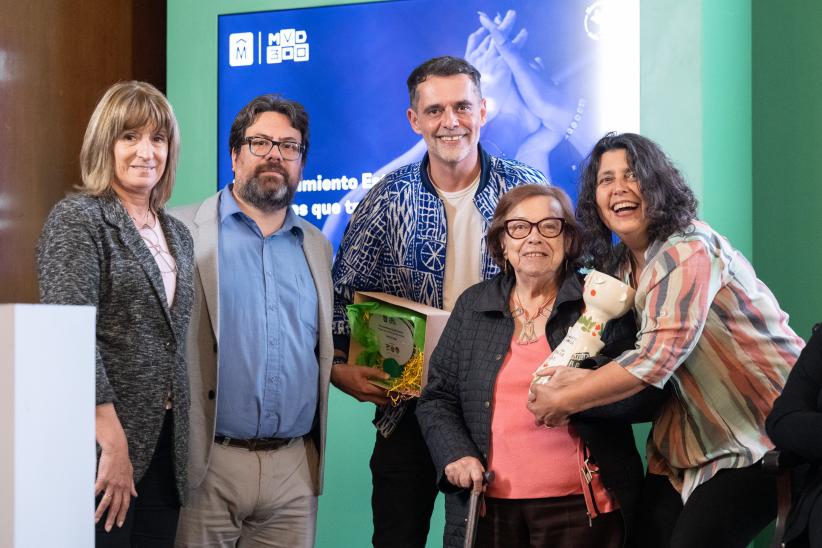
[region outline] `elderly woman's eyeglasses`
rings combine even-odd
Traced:
[[[505,221],[504,225],[507,233],[512,239],[525,239],[531,232],[535,226],[538,231],[543,237],[550,238],[554,238],[558,236],[562,233],[566,221],[562,218],[551,217],[547,217],[534,223],[524,219],[512,219]]]
[[[304,148],[303,144],[293,141],[275,141],[264,137],[256,136],[247,137],[243,140],[248,144],[250,154],[260,157],[266,156],[276,146],[284,160],[296,160],[300,158]]]

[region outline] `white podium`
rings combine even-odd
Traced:
[[[94,429],[95,393],[95,307],[9,304],[0,306],[0,548],[89,548],[94,546],[93,507],[93,488],[96,463]]]

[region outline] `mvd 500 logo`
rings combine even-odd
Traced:
[[[309,47],[306,30],[292,29],[282,29],[275,33],[268,32],[264,43],[263,40],[263,32],[258,32],[256,37],[257,45],[255,49],[255,35],[250,32],[229,34],[229,66],[246,66],[255,64],[255,51],[257,55],[257,62],[262,64],[262,49],[265,44],[265,64],[278,64],[285,61],[304,62],[309,60]]]
[[[309,45],[307,41],[307,34],[305,30],[289,29],[282,29],[277,33],[268,33],[268,44],[266,50],[266,59],[269,64],[292,60],[296,62],[303,62],[309,60]]]

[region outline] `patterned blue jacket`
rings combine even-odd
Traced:
[[[345,232],[334,262],[332,273],[334,284],[334,321],[335,347],[347,351],[348,325],[345,306],[352,302],[354,291],[381,291],[442,309],[447,238],[445,209],[427,174],[428,154],[421,161],[410,164],[388,174],[373,187],[357,207]],[[542,173],[522,163],[489,155],[480,148],[481,176],[474,203],[486,222],[486,229],[491,220],[500,196],[515,186],[532,183],[549,184]],[[500,271],[489,255],[483,238],[482,243],[482,279],[489,279]]]

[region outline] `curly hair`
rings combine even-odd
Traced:
[[[532,184],[526,184],[515,187],[501,197],[495,211],[486,235],[486,242],[489,254],[494,261],[500,268],[504,268],[507,261],[502,244],[505,234],[505,222],[510,211],[525,200],[534,197],[546,197],[554,199],[559,203],[565,223],[563,231],[565,235],[565,247],[566,263],[573,263],[579,255],[580,245],[579,228],[575,218],[572,203],[567,194],[560,187]]]
[[[683,231],[697,218],[697,200],[680,172],[670,159],[654,141],[634,133],[612,133],[607,134],[597,142],[586,160],[581,176],[576,215],[581,227],[583,252],[591,266],[607,272],[615,269],[624,257],[624,245],[614,246],[612,232],[601,220],[596,202],[597,176],[602,155],[611,150],[625,150],[629,166],[636,176],[645,206],[645,214],[648,220],[648,241],[663,240],[675,233]]]

